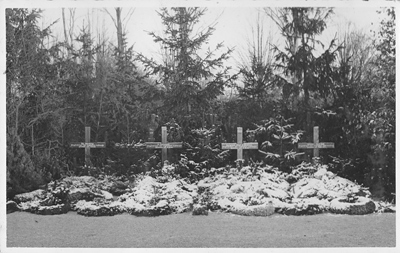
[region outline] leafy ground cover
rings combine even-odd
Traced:
[[[72,212],[66,214],[46,216],[32,214],[27,212],[15,212],[7,215],[7,247],[66,247],[93,248],[97,247],[126,248],[136,247],[145,248],[193,247],[234,248],[244,247],[259,248],[304,247],[395,247],[396,241],[396,230],[395,213],[382,213],[356,216],[332,214],[327,213],[310,216],[289,216],[278,214],[266,217],[242,216],[226,213],[210,212],[208,216],[194,216],[189,213],[174,214],[166,216],[148,217],[139,217],[126,214],[102,217],[88,217]]]

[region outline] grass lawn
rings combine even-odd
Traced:
[[[207,216],[193,216],[189,213],[155,217],[137,217],[127,214],[123,214],[110,217],[84,217],[72,212],[63,215],[43,216],[22,212],[16,212],[7,215],[7,247],[70,247],[89,248],[107,247],[120,248],[139,247],[143,248],[158,247],[164,248],[197,247],[229,248],[246,247],[256,248],[305,247],[395,247],[396,240],[395,231],[395,214],[374,214],[362,216],[323,214],[311,216],[286,216],[275,214],[269,217],[248,217],[222,213],[211,213]]]

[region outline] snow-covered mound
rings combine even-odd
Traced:
[[[174,167],[170,165],[165,166],[156,178],[141,174],[130,180],[108,176],[100,178],[86,176],[82,177],[69,177],[59,181],[49,183],[46,188],[27,193],[16,195],[13,202],[7,202],[7,213],[19,210],[47,215],[64,213],[72,210],[82,215],[91,216],[101,216],[125,213],[142,216],[152,216],[193,211],[193,215],[207,215],[209,211],[222,211],[241,215],[268,216],[275,212],[288,215],[305,215],[326,212],[352,214],[365,214],[375,212],[395,212],[395,206],[381,202],[375,202],[370,199],[370,192],[365,188],[351,181],[340,177],[327,170],[327,166],[319,165],[301,164],[289,174],[281,172],[271,167],[257,168],[247,167],[229,169],[225,168],[213,169],[213,173],[197,182],[191,184],[188,180],[175,177],[174,172]]]
[[[183,180],[175,179],[162,183],[157,181],[156,179],[149,176],[145,176],[140,178],[132,192],[122,195],[118,199],[118,201],[124,203],[129,213],[139,215],[161,215],[173,213],[180,213],[190,210],[193,204],[193,198],[196,194],[196,187]]]
[[[337,176],[327,170],[325,166],[317,166],[314,173],[307,173],[296,171],[292,174],[288,174],[273,170],[269,167],[259,169],[257,173],[253,173],[252,167],[244,167],[240,170],[232,170],[228,173],[216,175],[212,177],[208,177],[198,182],[198,201],[212,210],[222,210],[235,213],[238,208],[250,208],[263,205],[268,206],[273,206],[276,212],[290,215],[313,214],[331,210],[336,213],[339,207],[333,207],[330,201],[340,198],[343,202],[348,197],[369,199],[370,193],[367,189],[348,180]],[[369,201],[368,208],[359,208],[357,212],[352,211],[345,209],[341,211],[343,213],[356,214],[362,214],[374,212],[375,208],[372,201]],[[347,204],[351,206],[352,202]]]
[[[17,207],[22,211],[26,211],[38,214],[49,215],[66,213],[70,210],[79,210],[75,206],[77,202],[84,201],[91,201],[104,199],[105,200],[113,199],[113,195],[103,189],[109,189],[103,186],[110,182],[109,178],[98,179],[88,176],[83,176],[81,177],[67,177],[60,181],[54,181],[48,184],[45,189],[39,189],[29,193],[25,193],[17,195],[13,198],[18,205]]]

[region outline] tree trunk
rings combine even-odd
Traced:
[[[75,19],[75,9],[69,9],[70,11],[70,24],[69,33],[70,39],[70,43],[73,44],[73,34]],[[75,58],[76,61],[79,58]]]
[[[178,61],[179,81],[183,84],[185,84],[187,80],[186,76],[187,62],[187,45],[188,33],[186,16],[187,16],[186,8],[182,7],[183,8],[179,8],[179,25],[180,35],[182,36],[180,48],[180,58],[179,56]],[[187,102],[186,106],[187,108],[186,112],[190,115],[191,109],[190,99],[188,99]]]
[[[34,156],[35,154],[35,148],[34,133],[34,124],[32,124],[31,129],[31,137],[32,147],[31,151],[32,149],[32,154],[30,155]]]
[[[20,103],[19,103],[16,108],[16,112],[15,127],[15,133],[17,136],[18,132],[19,122],[18,123],[19,119],[19,113]]]
[[[102,90],[100,97],[100,101],[98,114],[97,127],[97,133],[99,133],[100,125],[101,117],[102,113],[103,97],[103,92]],[[96,140],[97,142],[98,135],[96,135]]]
[[[62,8],[62,14],[63,26],[65,41],[66,45],[69,45],[67,32],[66,27],[65,14],[64,10],[66,9]]]
[[[123,40],[123,35],[122,26],[121,17],[122,9],[120,7],[116,7],[118,8],[115,8],[116,12],[117,21],[117,35],[118,45],[119,53],[122,55],[124,53]]]

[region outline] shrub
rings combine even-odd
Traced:
[[[13,198],[17,194],[37,189],[40,185],[44,183],[44,176],[41,171],[36,170],[32,161],[29,155],[26,151],[18,135],[13,131],[9,131],[11,132],[7,132],[7,173],[8,177],[7,184],[7,198]]]
[[[296,153],[296,146],[303,132],[299,130],[293,130],[294,125],[290,123],[291,119],[286,119],[279,115],[275,118],[271,118],[267,120],[263,120],[262,124],[258,125],[254,132],[258,140],[262,142],[260,152],[265,155],[264,161],[270,165],[278,167],[283,171],[289,171],[291,166],[298,164],[297,157],[304,153]]]

